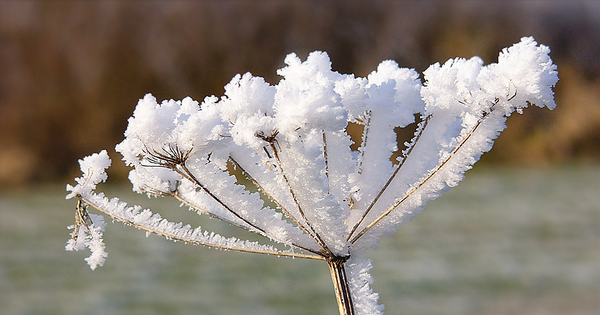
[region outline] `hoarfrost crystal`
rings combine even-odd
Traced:
[[[312,52],[304,62],[293,53],[284,58],[286,66],[277,72],[283,78],[276,86],[250,74],[236,75],[226,87],[224,97],[208,97],[201,103],[188,98],[158,102],[150,93],[140,100],[131,118],[123,141],[116,147],[132,170],[129,177],[136,192],[175,198],[197,212],[264,236],[282,245],[278,246],[223,237],[216,233],[169,221],[150,211],[95,192],[96,184],[106,180],[105,170],[110,164],[106,150],[79,161],[83,172],[75,187],[67,185],[68,197],[79,199],[75,231],[67,246],[68,250],[92,249],[92,255],[87,260],[92,268],[103,264],[106,255],[102,241],[103,219],[87,214],[87,207],[91,207],[131,226],[175,240],[221,249],[324,260],[329,264],[341,314],[381,314],[384,308],[371,288],[370,263],[363,252],[376,246],[381,236],[393,234],[399,224],[419,213],[426,203],[457,184],[483,153],[491,149],[493,141],[505,127],[507,117],[531,104],[554,109],[552,88],[558,80],[556,69],[548,55],[549,49],[528,37],[501,52],[497,63],[485,66],[479,57],[451,59],[443,64],[436,63],[424,71],[424,85],[415,70],[400,68],[394,61],[384,61],[366,79],[334,72],[326,52]],[[397,146],[395,129],[415,125],[414,137],[402,149]],[[351,149],[350,123],[361,127],[357,152]],[[242,176],[259,190],[253,193],[239,182]],[[396,151],[400,151],[400,157],[391,158]]]

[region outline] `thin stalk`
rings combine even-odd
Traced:
[[[305,254],[300,254],[285,252],[273,251],[250,249],[231,247],[213,244],[205,243],[195,240],[157,231],[148,227],[138,224],[118,216],[96,205],[86,198],[80,196],[81,200],[93,208],[109,216],[113,219],[121,222],[125,224],[147,232],[161,236],[171,240],[184,242],[185,243],[203,246],[216,249],[231,251],[251,253],[285,257],[310,259],[317,260],[325,260],[325,258],[319,255]]]
[[[199,187],[213,199],[229,212],[262,235],[267,235],[264,229],[260,228],[243,217],[232,209],[202,184],[193,174],[186,165],[187,160],[192,152],[192,148],[186,151],[181,151],[177,145],[169,144],[167,148],[163,147],[161,152],[145,147],[146,158],[150,163],[155,164],[150,167],[164,167],[173,170]]]
[[[186,199],[180,196],[178,192],[174,192],[176,193],[173,193],[172,197],[176,199],[188,207],[193,209],[203,214],[207,215],[211,218],[220,220],[231,225],[245,230],[251,232],[257,232],[248,227],[227,219],[216,215],[207,211],[196,206]],[[261,234],[261,235],[266,236],[268,235],[265,235]]]
[[[222,221],[232,225],[233,226],[238,227],[251,232],[256,232],[246,227],[221,217],[215,215],[204,210],[199,208],[181,196],[176,192],[173,197],[187,206],[205,214],[211,217]],[[309,252],[319,255],[321,254],[319,252],[291,242],[292,243],[284,243],[284,244]],[[266,237],[270,237],[265,234],[260,234]]]
[[[325,131],[323,129],[322,133],[323,145],[323,150],[325,166],[325,174],[328,179],[329,177],[329,165],[328,161],[327,144],[327,140]]]
[[[358,168],[358,173],[361,174],[362,172],[362,167],[364,159],[365,148],[367,143],[368,138],[369,128],[371,120],[371,111],[367,111],[365,114],[364,126],[363,131],[361,147],[359,148],[360,154],[360,156]]]
[[[185,163],[182,163],[178,165],[182,169],[176,168],[173,169],[181,175],[190,179],[203,190],[214,200],[227,210],[227,211],[231,213],[236,217],[261,233],[258,234],[267,235],[264,229],[261,228],[250,222],[232,209],[215,195],[202,184],[191,172],[187,167]]]
[[[265,230],[244,218],[221,200],[196,178],[186,165],[187,158],[190,156],[191,149],[185,152],[181,151],[178,147],[169,145],[169,149],[162,148],[164,154],[147,148],[146,151],[149,156],[149,161],[159,167],[165,167],[171,169],[200,188],[224,208],[247,225],[243,225],[210,213],[195,206],[186,200],[178,196],[178,192],[171,192],[170,194],[186,204],[201,212],[206,213],[211,217],[221,220],[234,226],[239,227],[248,231],[256,233],[266,237],[269,237]],[[323,254],[322,252],[309,249],[291,242],[290,246],[296,247],[302,250],[319,255]],[[164,192],[159,192],[159,194],[164,194]],[[326,253],[331,253],[327,249]],[[324,248],[320,243],[319,245]]]
[[[227,219],[216,215],[193,204],[189,201],[181,196],[178,190],[170,192],[165,192],[146,186],[143,191],[157,196],[166,197],[171,197],[179,201],[186,206],[195,210],[199,213],[209,216],[210,218],[219,220],[229,224],[236,227],[243,229],[247,231],[257,233],[251,227],[237,223],[233,221]]]
[[[244,225],[238,223],[233,221],[214,214],[195,205],[191,202],[180,195],[178,190],[171,192],[163,192],[156,189],[151,188],[147,188],[143,191],[147,191],[152,194],[165,197],[171,197],[177,200],[186,206],[195,210],[200,213],[208,216],[213,219],[216,219],[242,229],[246,231],[255,233],[258,232],[251,227]],[[286,244],[315,254],[319,254],[318,252],[292,243],[284,243]],[[261,236],[270,237],[263,233],[260,233]]]
[[[403,158],[399,165],[396,168],[394,172],[377,195],[372,201],[358,221],[353,227],[351,231],[347,237],[347,241],[351,239],[353,235],[382,195],[387,189],[404,164],[408,156],[409,156],[419,139],[422,134],[422,132],[426,127],[431,116],[427,116],[423,124],[416,135],[413,139],[412,146],[403,154]]]
[[[285,172],[284,171],[282,163],[277,150],[275,146],[273,141],[269,143],[272,151],[276,162],[284,180],[289,189],[291,195],[295,203],[302,218],[310,231],[309,235],[325,250],[328,255],[333,255],[330,250],[320,236],[314,229],[306,217],[298,199]]]
[[[327,260],[334,287],[337,302],[340,315],[354,315],[355,311],[350,290],[345,268],[344,266],[347,259],[345,258],[336,257]]]
[[[284,207],[264,189],[251,175],[251,174],[246,171],[236,160],[230,157],[230,159],[235,165],[237,167],[248,176],[249,180],[268,198],[278,207],[280,208],[283,213],[287,216],[301,229],[308,235],[312,235],[311,234],[304,225],[301,224],[294,216],[290,214],[288,210]]]
[[[353,237],[349,242],[353,244],[368,231],[374,226],[387,216],[396,208],[415,192],[425,184],[458,152],[473,134],[489,114],[493,111],[494,107],[497,103],[496,100],[490,108],[488,112],[484,113],[483,117],[479,120],[465,136],[461,141],[448,155],[445,159],[429,172],[427,176],[422,179],[419,183],[411,188],[403,197],[398,200],[377,218],[364,228],[357,235]]]

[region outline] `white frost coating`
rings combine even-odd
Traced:
[[[225,95],[220,104],[222,112],[222,119],[230,123],[231,125],[230,133],[235,143],[239,145],[246,145],[257,149],[263,142],[255,136],[256,132],[270,133],[275,127],[275,122],[273,118],[274,110],[273,106],[275,94],[275,88],[267,83],[261,78],[253,77],[251,74],[247,73],[242,76],[236,75],[229,84],[225,86]]]
[[[285,78],[277,86],[277,91],[275,95],[277,123],[276,128],[287,136],[287,140],[291,142],[298,140],[297,135],[312,130],[340,131],[344,129],[347,123],[347,112],[341,103],[340,96],[334,89],[336,80],[342,78],[340,74],[331,71],[331,63],[326,53],[322,52],[312,52],[304,63],[294,54],[287,55],[285,62],[288,66],[279,70],[278,73]]]
[[[98,266],[102,266],[108,254],[104,251],[105,245],[103,242],[103,232],[106,225],[102,216],[99,215],[89,214],[90,224],[83,218],[83,222],[76,222],[76,225],[72,225],[67,228],[74,230],[65,248],[68,251],[77,251],[84,250],[87,246],[91,251],[91,255],[85,259],[93,270]],[[67,185],[66,189],[70,192],[65,199],[91,194],[98,184],[105,181],[107,178],[106,169],[110,166],[111,161],[105,149],[99,153],[93,154],[78,161],[84,176],[74,179],[78,184],[74,186]],[[82,214],[78,212],[76,216],[88,215],[87,213]],[[78,211],[86,211],[83,209],[78,209]]]
[[[347,275],[349,279],[350,291],[351,289],[355,310],[357,315],[374,315],[383,314],[384,306],[378,304],[379,295],[372,290],[370,286],[374,280],[370,273],[372,267],[371,260],[366,258],[363,252],[353,252],[350,260],[348,260],[345,266]]]
[[[480,57],[452,59],[442,64],[436,63],[424,71],[424,85],[415,70],[398,67],[394,61],[384,61],[366,79],[332,71],[330,58],[323,52],[312,52],[304,62],[293,53],[284,58],[286,66],[277,72],[283,78],[276,86],[250,74],[236,75],[226,87],[223,97],[207,97],[200,103],[189,98],[159,102],[150,94],[141,99],[129,121],[124,140],[115,147],[131,170],[129,177],[135,191],[151,195],[174,197],[198,212],[272,239],[289,249],[283,250],[253,242],[224,237],[185,225],[164,220],[159,215],[94,192],[96,185],[106,179],[105,170],[110,164],[106,150],[80,160],[83,175],[74,187],[68,185],[69,198],[78,197],[87,205],[135,227],[173,239],[224,249],[281,255],[300,250],[307,257],[341,262],[349,257],[345,267],[355,308],[358,314],[382,314],[383,306],[377,304],[378,295],[371,290],[370,263],[363,250],[376,247],[382,235],[391,235],[398,226],[420,212],[426,204],[457,184],[483,153],[490,150],[494,140],[504,128],[507,117],[531,104],[551,109],[555,107],[552,88],[558,80],[556,69],[549,56],[549,49],[527,37],[500,53],[497,63],[485,65]],[[66,247],[71,250],[90,248],[93,254],[87,260],[92,268],[102,265],[106,256],[101,236],[101,219],[93,217],[93,224],[80,228]],[[395,129],[415,124],[419,127],[396,162],[389,159],[398,150]],[[349,122],[364,126],[358,152],[350,150],[351,138],[347,131]]]
[[[273,247],[252,242],[241,240],[234,238],[226,238],[213,232],[203,231],[200,227],[196,228],[180,223],[174,223],[162,218],[159,214],[152,213],[149,209],[143,209],[139,206],[129,206],[124,202],[116,198],[109,199],[102,194],[94,194],[87,197],[91,205],[105,210],[108,215],[126,223],[145,230],[150,230],[172,239],[209,246],[217,247],[221,247],[225,249],[237,249],[258,250],[275,251]]]
[[[102,216],[98,215],[90,214],[90,218],[93,224],[86,226],[81,226],[73,232],[65,248],[68,251],[77,251],[84,250],[86,247],[90,249],[91,255],[87,258],[85,260],[93,271],[99,266],[103,266],[105,260],[108,255],[105,251],[105,245],[102,238],[104,230],[106,225]],[[74,225],[67,227],[70,229],[75,227]]]
[[[184,225],[180,223],[171,222],[162,218],[159,214],[153,213],[149,210],[136,205],[130,206],[116,198],[110,199],[101,194],[89,194],[82,196],[90,206],[99,209],[113,218],[140,229],[164,236],[170,239],[227,250],[258,251],[263,251],[275,253],[280,251],[271,246],[245,240],[240,240],[233,237],[227,238],[213,232],[204,231],[199,227],[193,228],[189,225]],[[107,255],[103,252],[104,244],[100,244],[101,238],[96,238],[95,229],[91,227],[92,231],[89,246],[87,237],[85,245],[93,251],[88,261],[93,270],[92,262],[98,261]],[[76,250],[82,249],[78,243],[72,245],[69,240],[68,249],[72,248]]]
[[[365,129],[358,163],[360,179],[356,184],[359,190],[353,197],[356,209],[364,210],[369,206],[394,171],[390,157],[397,149],[395,127],[404,127],[415,121],[414,115],[422,111],[424,106],[419,94],[421,84],[415,71],[410,69],[400,69],[394,61],[384,61],[378,67],[377,71],[372,72],[368,77],[368,83],[366,90],[367,95],[364,121]],[[351,227],[358,219],[364,211],[354,211],[349,220]]]
[[[490,150],[494,140],[505,127],[505,119],[515,110],[522,109],[530,103],[542,106],[554,107],[551,88],[558,80],[555,68],[547,55],[548,49],[544,46],[539,46],[530,38],[524,38],[521,42],[505,50],[500,54],[499,63],[483,66],[481,59],[475,57],[468,60],[459,58],[447,62],[443,65],[434,64],[424,72],[426,83],[420,92],[425,102],[425,115],[430,115],[428,124],[389,189],[383,196],[364,222],[370,222],[388,210],[403,198],[407,197],[387,217],[356,244],[367,247],[375,246],[382,234],[392,234],[399,223],[408,220],[421,211],[427,201],[435,199],[448,189],[455,186],[483,153]],[[540,90],[540,95],[530,92]],[[512,56],[515,52],[523,55]]]
[[[503,50],[499,56],[497,71],[499,75],[510,79],[515,86],[518,87],[518,93],[515,98],[515,102],[519,108],[525,107],[527,101],[540,107],[547,107],[553,110],[556,106],[554,100],[552,88],[558,80],[557,67],[553,63],[549,56],[550,50],[547,46],[537,44],[533,37],[523,37],[521,42]]]
[[[66,199],[70,199],[80,194],[88,193],[94,190],[99,183],[104,182],[107,178],[106,169],[110,166],[111,162],[106,150],[102,150],[100,153],[96,153],[79,160],[80,168],[84,176],[74,179],[78,184],[74,187],[68,184],[66,190],[72,192],[66,196]]]

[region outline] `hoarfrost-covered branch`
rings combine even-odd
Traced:
[[[101,195],[90,196],[91,201],[83,198],[81,199],[95,209],[108,215],[112,218],[125,224],[147,232],[161,236],[171,240],[223,250],[252,253],[263,254],[285,257],[304,258],[322,260],[320,256],[286,252],[277,249],[271,246],[234,238],[227,238],[213,232],[204,231],[200,228],[193,228],[189,225],[171,222],[161,218],[160,215],[151,213],[148,209],[141,210],[140,206],[127,207],[125,203],[115,198],[109,200]]]
[[[104,166],[111,165],[105,150],[100,153],[84,159],[80,163],[83,167],[92,166],[98,176],[85,178],[85,176],[92,176],[90,172],[85,173],[83,177],[76,179],[79,184],[74,187],[68,185],[67,189],[71,191],[67,198],[78,197],[78,202],[75,230],[67,245],[67,250],[80,250],[88,246],[92,251],[92,255],[87,259],[93,269],[103,264],[106,255],[102,241],[102,232],[105,226],[104,221],[101,216],[88,214],[95,219],[87,219],[87,205],[108,215],[113,219],[147,232],[159,235],[172,240],[224,250],[265,254],[269,255],[316,259],[322,259],[322,257],[314,255],[292,253],[279,250],[272,246],[264,245],[254,242],[224,237],[212,232],[203,231],[200,227],[196,228],[180,223],[169,222],[158,214],[154,214],[148,209],[143,209],[139,206],[130,206],[117,198],[108,199],[103,193],[97,194],[91,191],[89,187],[106,179]]]

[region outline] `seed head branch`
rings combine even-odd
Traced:
[[[180,165],[174,170],[183,176],[188,178],[201,189],[220,205],[224,208],[229,212],[252,228],[257,233],[263,235],[267,235],[266,231],[250,221],[243,217],[224,202],[217,196],[213,193],[204,185],[198,180],[184,163]]]
[[[171,240],[185,242],[183,243],[203,246],[211,248],[229,251],[243,252],[260,254],[285,257],[310,259],[317,260],[325,260],[322,256],[310,254],[294,253],[279,251],[275,251],[252,249],[233,247],[208,243],[171,234],[155,230],[146,226],[135,223],[119,216],[98,206],[89,200],[81,197],[81,200],[93,208],[109,216],[113,219],[121,222],[125,224],[147,232],[161,236]]]
[[[314,229],[306,217],[304,212],[287,176],[280,158],[278,150],[276,146],[277,141],[275,138],[279,132],[273,131],[270,136],[266,136],[262,133],[257,133],[254,135],[258,137],[269,143],[268,144],[273,154],[273,157],[280,172],[297,208],[299,213],[306,225],[305,231],[309,232],[308,235],[312,237],[322,248],[326,253],[328,255],[332,255],[332,253],[320,236]],[[297,222],[300,222],[296,219],[293,219]]]
[[[327,178],[329,178],[329,165],[328,156],[327,139],[325,131],[323,129],[322,133],[323,143],[323,153],[325,164],[325,173]]]
[[[298,221],[297,218],[290,214],[288,210],[284,207],[273,197],[252,177],[250,173],[249,173],[234,159],[230,156],[230,161],[238,168],[247,175],[249,179],[253,184],[256,187],[270,200],[288,217],[301,229],[307,234],[311,235],[307,228]]]
[[[147,160],[155,166],[168,168],[173,170],[196,185],[200,188],[230,213],[246,224],[243,225],[222,217],[200,208],[194,205],[189,201],[181,197],[177,189],[171,192],[165,192],[147,187],[147,191],[153,194],[158,195],[171,196],[190,207],[209,216],[245,230],[259,234],[266,237],[269,237],[268,233],[262,228],[246,219],[226,204],[197,179],[186,165],[186,162],[192,150],[184,152],[179,149],[176,145],[170,145],[166,148],[162,148],[162,152],[146,149]],[[304,247],[297,244],[292,243],[287,245],[289,245],[309,252],[319,253]]]
[[[225,209],[250,227],[248,230],[267,237],[266,231],[243,217],[224,202],[197,179],[189,169],[186,164],[192,150],[183,151],[175,144],[169,144],[167,147],[163,147],[160,151],[148,149],[146,146],[145,153],[147,154],[146,158],[148,161],[156,166],[168,168],[176,172],[183,177],[189,180],[200,188],[214,200]]]
[[[217,219],[224,222],[236,227],[243,229],[250,232],[256,232],[256,231],[246,226],[216,215],[198,207],[188,200],[184,198],[178,193],[177,193],[172,196],[185,205],[214,219]],[[292,246],[307,252],[311,252],[315,254],[319,254],[319,252],[310,249],[292,242],[290,243],[284,243],[287,245]],[[265,234],[260,234],[266,237],[269,237],[269,235]]]
[[[153,149],[149,149],[146,145],[144,151],[147,161],[157,166],[173,169],[177,166],[185,163],[189,157],[193,149],[190,149],[186,151],[182,151],[176,144],[170,144],[166,147],[162,147],[159,152],[159,150]]]
[[[499,100],[496,98],[492,103],[492,105],[482,116],[444,160],[443,160],[435,167],[416,185],[411,188],[403,197],[399,199],[378,217],[364,228],[355,236],[350,239],[350,243],[354,243],[374,226],[386,217],[416,191],[428,182],[443,166],[447,164],[464,145],[469,140],[473,134],[486,118],[491,114]]]
[[[395,170],[383,187],[369,205],[363,214],[360,218],[355,224],[347,237],[347,240],[350,240],[360,225],[365,219],[378,200],[382,196],[403,166],[407,158],[411,153],[413,149],[419,140],[430,119],[431,115],[428,115],[425,119],[417,131],[415,136],[412,141],[411,145],[407,151],[403,153],[401,162],[397,165]]]
[[[362,175],[362,167],[364,160],[365,148],[368,141],[369,129],[371,121],[371,115],[372,113],[369,109],[365,114],[365,119],[362,120],[364,126],[363,130],[361,147],[360,152],[360,156],[358,168],[358,173]]]
[[[200,213],[208,216],[211,218],[219,220],[229,224],[236,227],[252,232],[256,232],[255,230],[246,225],[243,225],[225,218],[217,215],[193,204],[193,203],[181,196],[178,190],[171,191],[167,192],[157,189],[146,186],[143,189],[144,191],[157,196],[166,197],[171,197],[177,200],[188,207],[193,209]]]

